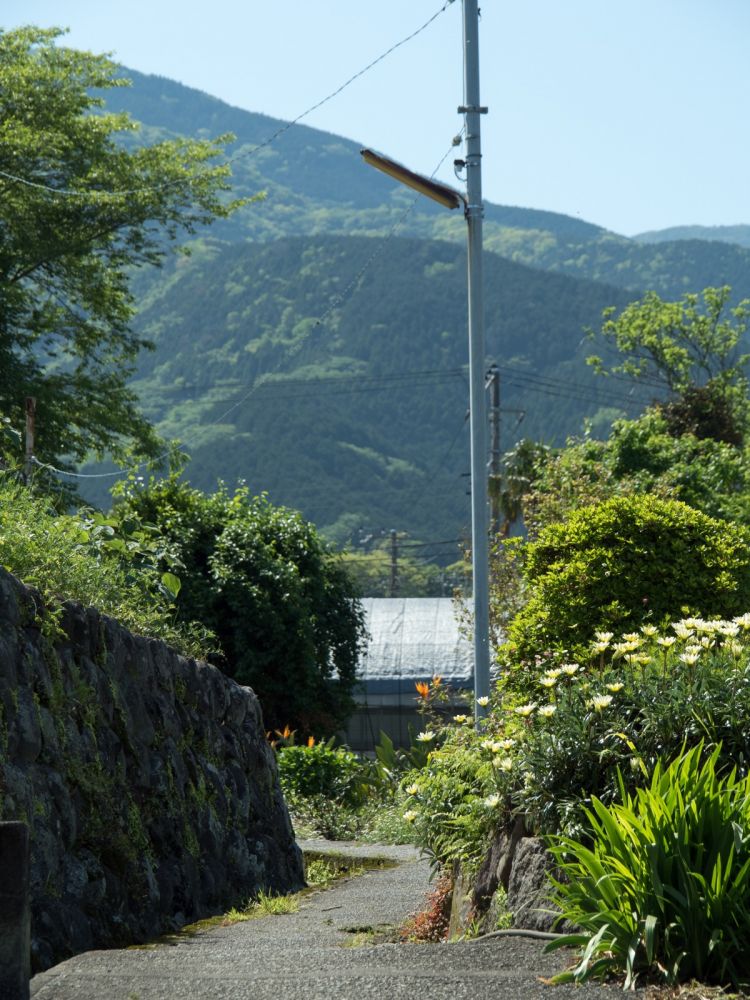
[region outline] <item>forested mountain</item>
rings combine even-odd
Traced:
[[[699,240],[718,241],[738,245],[750,249],[750,225],[714,226],[693,225],[672,227],[666,229],[645,232],[632,237],[637,241],[643,243],[660,243],[678,240]]]
[[[193,483],[206,488],[243,477],[254,492],[267,491],[273,500],[298,508],[341,542],[357,532],[394,528],[425,540],[457,538],[468,524],[468,406],[464,219],[410,193],[362,164],[356,143],[299,125],[284,130],[284,123],[237,109],[174,82],[127,71],[135,86],[108,94],[108,108],[128,111],[143,123],[146,140],[174,134],[215,135],[232,130],[238,137],[230,151],[236,194],[268,193],[265,201],[247,206],[194,243],[192,256],[178,259],[161,272],[140,272],[133,281],[140,306],[136,332],[154,341],[155,351],[142,357],[136,383],[146,412],[164,436],[181,438],[192,457],[187,473]],[[584,364],[585,354],[603,349],[586,341],[584,329],[597,326],[605,306],[622,306],[647,287],[675,296],[711,284],[732,283],[739,295],[750,294],[750,252],[738,246],[696,240],[644,245],[555,212],[487,205],[485,283],[488,358],[500,363],[502,375],[502,446],[509,449],[521,435],[557,442],[581,430],[585,416],[604,428],[616,413],[635,413],[649,399],[633,395],[628,383],[599,380]],[[87,494],[105,504],[105,494]]]
[[[250,205],[211,231],[216,238],[269,240],[288,235],[332,233],[359,235],[382,235],[398,224],[398,234],[464,242],[465,226],[458,212],[450,212],[419,196],[405,219],[404,214],[415,195],[361,162],[358,143],[299,124],[282,131],[286,123],[263,115],[234,108],[217,99],[172,81],[123,69],[134,85],[107,94],[107,107],[127,111],[144,124],[147,139],[159,134],[209,136],[231,131],[237,138],[230,151],[236,188],[242,194],[267,191],[265,203]],[[555,212],[486,204],[485,239],[487,248],[522,263],[636,290],[652,289],[671,297],[712,285],[731,284],[739,297],[750,297],[750,252],[742,246],[702,239],[649,242],[629,239],[582,220]],[[365,120],[361,142],[367,141]]]
[[[340,539],[353,528],[395,527],[422,538],[455,538],[467,521],[467,354],[464,248],[450,243],[411,239],[322,236],[279,239],[270,244],[200,245],[190,258],[179,260],[144,300],[137,331],[155,342],[156,351],[142,356],[137,385],[146,411],[166,436],[183,439],[192,457],[188,475],[197,486],[211,487],[218,479],[245,478],[253,490],[267,490],[273,500],[295,506]],[[588,370],[581,359],[591,348],[582,334],[608,304],[624,305],[630,297],[621,290],[532,269],[488,253],[485,264],[488,356],[498,361],[503,371],[503,444],[510,448],[521,434],[559,441],[580,429],[583,416],[638,409],[623,382],[612,388]]]

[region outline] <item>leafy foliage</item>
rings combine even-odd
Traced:
[[[503,744],[476,732],[465,715],[463,721],[445,730],[439,746],[430,752],[423,766],[406,774],[400,783],[408,807],[403,817],[412,825],[413,840],[430,856],[434,867],[447,867],[459,861],[467,872],[479,865],[490,834],[499,822],[503,808],[508,808],[509,773],[506,769],[507,749],[513,744]]]
[[[227,217],[241,202],[223,199],[229,168],[213,164],[228,136],[213,141],[181,139],[127,149],[115,139],[138,130],[126,114],[105,113],[99,93],[126,85],[106,58],[57,46],[59,29],[22,28],[0,32],[0,221],[3,237],[0,249],[0,333],[3,347],[0,368],[0,411],[21,426],[25,396],[37,397],[36,452],[40,459],[57,463],[111,452],[122,457],[129,442],[142,454],[154,455],[160,443],[138,409],[136,395],[127,383],[145,340],[130,329],[135,304],[129,290],[130,268],[161,263],[171,242],[220,217]]]
[[[222,487],[212,495],[203,494],[172,476],[166,480],[128,486],[114,513],[123,523],[133,516],[156,526],[167,545],[177,553],[185,569],[176,607],[180,619],[200,621],[217,635],[223,655],[218,664],[240,683],[252,686],[262,703],[266,725],[272,729],[289,724],[303,735],[334,733],[352,712],[357,658],[363,631],[361,610],[351,598],[348,579],[338,560],[331,555],[312,525],[295,512],[271,505],[265,496],[252,498],[245,486],[230,494]]]
[[[434,888],[427,896],[426,905],[423,910],[411,916],[405,923],[401,930],[401,940],[408,942],[426,942],[435,943],[443,941],[447,938],[449,928],[453,889],[452,879],[449,873],[443,871],[438,878]]]
[[[397,557],[396,594],[391,594],[392,570],[392,558],[386,542],[369,552],[358,549],[349,550],[342,553],[342,562],[349,575],[356,592],[364,597],[419,597],[442,596],[449,594],[465,580],[465,567],[463,563],[457,563],[444,570],[434,563],[428,563],[399,551]]]
[[[329,742],[317,742],[309,746],[295,745],[280,748],[277,755],[280,781],[286,795],[305,798],[320,795],[333,800],[340,805],[355,808],[363,804],[369,793],[371,768],[351,751],[342,747],[334,748]]]
[[[608,440],[571,439],[563,449],[539,449],[524,500],[524,520],[531,536],[537,535],[543,526],[562,520],[573,511],[617,496],[648,493],[667,499],[680,500],[712,517],[750,525],[750,457],[746,449],[709,438],[700,439],[689,432],[674,437],[663,411],[650,407],[642,416],[633,420],[615,420]]]
[[[182,569],[177,556],[148,526],[133,521],[119,522],[92,511],[84,510],[76,515],[59,515],[47,499],[36,497],[6,476],[0,477],[0,564],[24,582],[39,588],[53,615],[60,602],[68,599],[95,606],[138,634],[163,639],[179,650],[191,655],[205,656],[213,645],[210,633],[189,621],[176,621],[174,602],[180,583],[178,574]]]
[[[746,945],[750,931],[750,777],[738,778],[734,770],[722,775],[720,746],[702,761],[702,743],[683,753],[667,766],[656,763],[649,785],[631,795],[621,786],[621,802],[606,806],[595,797],[587,813],[593,836],[591,847],[563,836],[552,841],[552,850],[569,881],[556,883],[556,900],[566,918],[582,930],[553,942],[552,948],[572,944],[583,948],[578,967],[555,978],[561,982],[624,971],[627,989],[642,971],[670,984],[694,977],[706,982],[746,984],[750,978],[750,959]]]
[[[623,374],[656,386],[662,385],[679,400],[663,408],[670,428],[676,434],[688,431],[700,438],[708,437],[734,444],[740,443],[747,416],[747,377],[745,371],[750,355],[739,355],[738,348],[745,335],[750,314],[750,300],[744,300],[728,311],[731,288],[726,285],[720,288],[707,287],[700,295],[688,294],[680,302],[665,302],[654,292],[649,292],[639,301],[630,304],[614,319],[615,308],[604,310],[603,337],[613,340],[621,357],[620,361],[607,370],[599,357],[593,356],[587,360],[599,371]]]
[[[361,834],[370,816],[367,807],[378,794],[374,764],[343,747],[334,748],[332,739],[325,743],[312,743],[306,746],[289,746],[280,748],[277,755],[281,785],[294,818],[309,825],[320,835],[332,840],[348,839]]]
[[[748,614],[729,621],[694,618],[674,622],[663,635],[650,625],[616,639],[611,633],[600,633],[581,664],[562,663],[551,657],[538,659],[533,670],[524,675],[522,694],[532,703],[514,752],[514,770],[524,775],[523,784],[514,787],[514,802],[525,814],[529,827],[538,831],[583,834],[586,829],[582,811],[594,794],[607,805],[616,797],[618,768],[622,773],[621,781],[631,790],[660,759],[675,757],[683,747],[705,742],[709,748],[722,743],[722,760],[745,774],[750,770],[750,746],[747,727],[750,716],[750,671],[747,644]],[[508,712],[515,714],[522,674],[508,674],[503,685],[503,708],[493,715],[492,728],[507,726]]]
[[[666,617],[678,617],[681,608],[695,609],[709,615],[733,615],[750,606],[750,551],[745,531],[710,518],[678,501],[633,495],[574,510],[565,521],[545,527],[528,547],[524,570],[530,599],[509,626],[510,652],[524,660],[549,649],[586,650],[597,628],[621,630],[648,620],[659,623]]]

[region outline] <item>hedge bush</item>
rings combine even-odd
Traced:
[[[532,658],[548,650],[566,650],[574,656],[587,648],[598,628],[621,632],[650,620],[657,624],[692,612],[715,617],[728,617],[750,608],[750,535],[745,529],[711,518],[682,503],[651,496],[623,496],[574,511],[563,523],[548,525],[528,548],[525,571],[529,600],[509,626],[510,650],[522,658]]]

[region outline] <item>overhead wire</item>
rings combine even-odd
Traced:
[[[229,165],[243,159],[252,157],[271,144],[297,124],[333,99],[398,49],[421,34],[453,4],[456,0],[445,0],[442,6],[418,28],[394,44],[384,52],[350,77],[332,92],[309,107],[290,121],[286,122],[260,143],[248,150],[239,151],[227,158],[223,165]],[[115,198],[129,197],[167,189],[185,182],[184,178],[172,180],[158,185],[145,185],[141,187],[116,191],[94,190],[80,191],[76,189],[56,187],[21,177],[0,169],[0,177],[59,197],[88,198],[94,201],[101,201],[108,197]]]
[[[218,417],[208,423],[200,426],[201,430],[221,424],[231,413],[241,406],[285,364],[294,358],[308,342],[313,333],[326,322],[343,303],[361,280],[375,261],[385,250],[397,231],[404,223],[413,210],[422,195],[417,193],[410,201],[381,240],[378,247],[367,259],[341,293],[333,297],[328,307],[312,326],[305,331],[298,341],[284,352],[274,368],[258,377],[244,395]],[[113,479],[124,474],[146,468],[169,456],[172,449],[168,449],[151,459],[107,473],[76,473],[33,459],[35,466],[73,479]],[[435,167],[430,177],[434,177],[455,147],[453,141]],[[455,0],[448,0],[449,4]]]

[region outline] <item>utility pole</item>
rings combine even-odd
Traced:
[[[396,597],[398,589],[398,537],[395,529],[391,529],[390,534],[390,552],[391,556],[390,571],[390,576],[389,597]]]
[[[27,485],[31,482],[33,472],[36,402],[35,397],[25,397],[25,413],[26,417],[25,426],[25,449],[24,480]]]
[[[488,110],[480,105],[478,34],[479,17],[477,0],[463,0],[464,90],[464,105],[459,108],[459,113],[464,115],[466,151],[465,156],[467,193],[466,215],[468,230],[468,316],[470,383],[472,518],[472,558],[474,613],[474,687],[476,724],[480,725],[487,711],[475,700],[489,695],[489,598],[486,411],[484,322],[482,267],[482,230],[483,214],[481,168],[481,115]]]
[[[490,406],[489,410],[490,422],[490,456],[489,469],[490,521],[492,536],[496,537],[500,531],[501,450],[500,445],[500,374],[497,365],[493,364],[489,370]]]
[[[360,150],[364,161],[450,209],[456,209],[464,202],[467,223],[468,269],[468,332],[469,338],[472,513],[472,566],[474,609],[474,686],[476,699],[489,696],[489,592],[487,484],[487,446],[484,326],[482,282],[482,226],[481,143],[480,128],[481,116],[489,109],[480,105],[479,78],[478,29],[479,20],[478,0],[463,0],[464,104],[458,110],[465,122],[465,160],[453,162],[466,168],[467,193],[465,198],[450,187],[415,173],[402,165],[369,149]],[[476,725],[480,727],[487,708],[475,704]]]

